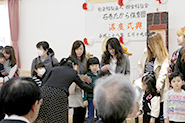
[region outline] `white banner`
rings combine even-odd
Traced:
[[[155,12],[156,8],[156,0],[135,0],[130,1],[126,0],[128,1],[122,6],[118,6],[118,2],[98,3],[89,5],[91,9],[86,11],[86,36],[89,42],[101,42],[107,37],[116,37],[118,38],[122,36],[123,38],[124,43],[128,42],[130,40],[144,40],[146,39],[147,31],[147,13],[151,12]]]

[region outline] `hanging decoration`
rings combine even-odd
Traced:
[[[87,10],[87,3],[83,3],[82,8],[85,10]]]
[[[118,0],[118,4],[121,6],[125,5],[123,4],[123,0]]]
[[[87,38],[83,38],[85,39],[83,40],[86,45],[89,45],[88,42]]]
[[[83,3],[82,8],[85,10],[89,10],[89,11],[93,10],[93,4],[89,3]]]
[[[161,4],[161,0],[155,0],[160,4]]]
[[[122,44],[124,44],[123,40],[123,36],[122,36],[120,37],[119,38],[119,42]]]
[[[130,53],[126,50],[128,50],[126,46],[125,48],[122,44],[121,46],[125,52],[125,54],[127,54],[129,56],[133,55],[131,54],[133,53]]]

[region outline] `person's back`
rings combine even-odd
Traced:
[[[116,75],[111,75],[107,77],[103,77],[97,80],[96,83],[94,90],[94,96],[95,106],[97,109],[98,115],[101,120],[102,121],[97,121],[97,123],[121,123],[125,120],[132,109],[133,105],[135,104],[136,98],[135,90],[131,82],[125,77],[121,74],[114,74]]]
[[[31,78],[26,78],[14,77],[5,83],[2,87],[0,91],[0,104],[1,108],[0,114],[6,114],[9,116],[4,119],[0,121],[0,123],[14,123],[12,122],[19,123],[29,123],[33,122],[36,118],[38,114],[40,106],[40,105],[42,102],[40,90],[39,88]]]

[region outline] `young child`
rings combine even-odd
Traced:
[[[174,88],[170,90],[165,94],[164,106],[164,110],[163,108],[164,113],[165,123],[185,123],[185,91],[181,89],[181,88],[184,83],[183,79],[183,75],[181,73],[177,72],[173,72],[169,77],[170,85]]]
[[[0,53],[0,77],[4,77],[8,75],[9,74],[5,72],[3,63],[5,59],[4,55],[1,51]],[[3,85],[3,81],[1,82],[0,83],[0,87]]]
[[[91,77],[92,81],[93,82],[89,84],[90,86],[94,88],[95,82],[95,80],[99,79],[98,78],[99,62],[98,58],[96,57],[91,57],[93,58],[89,58],[87,62],[87,66],[88,70],[87,75]],[[84,106],[88,106],[88,116],[86,122],[87,123],[92,123],[94,120],[94,111],[93,98],[93,94],[90,94],[84,93],[84,103],[83,101]]]
[[[143,97],[142,105],[140,109],[140,112],[137,113],[138,116],[142,114],[143,113],[144,113],[143,116],[143,123],[160,123],[159,115],[160,111],[160,95],[161,94],[157,93],[156,85],[156,81],[155,76],[151,73],[147,72],[149,73],[144,74],[142,78],[142,89],[145,90],[145,93]]]
[[[44,63],[40,62],[35,64],[35,68],[33,72],[33,76],[32,79],[36,82],[39,87],[41,87],[42,83],[42,80],[46,72],[45,66]]]

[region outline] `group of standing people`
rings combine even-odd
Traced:
[[[44,41],[39,42],[36,46],[38,55],[32,62],[31,71],[31,75],[41,90],[43,100],[43,104],[41,105],[38,117],[35,121],[36,123],[53,122],[61,122],[68,123],[68,106],[74,110],[73,117],[73,123],[83,123],[86,115],[86,107],[88,107],[88,115],[86,123],[92,123],[94,119],[94,114],[95,108],[93,104],[93,90],[97,79],[104,76],[113,75],[119,73],[129,78],[130,72],[130,62],[128,56],[126,55],[117,38],[109,38],[106,44],[106,51],[102,55],[101,61],[96,57],[92,57],[88,58],[86,55],[86,49],[84,43],[79,40],[75,41],[72,46],[71,53],[68,58],[63,58],[60,62],[55,58],[53,50],[49,46],[48,42]],[[169,104],[165,102],[169,99],[165,95],[171,85],[175,93],[181,92],[185,93],[173,84],[178,81],[180,73],[182,73],[182,78],[180,75],[181,84],[176,84],[179,86],[184,85],[182,84],[185,73],[184,67],[185,63],[185,49],[184,47],[178,50],[173,54],[171,62],[174,62],[169,64],[170,60],[168,52],[160,33],[154,32],[150,32],[147,37],[146,44],[146,48],[144,51],[142,56],[138,62],[138,69],[140,77],[142,77],[142,87],[145,91],[141,108],[137,115],[144,113],[143,118],[143,123],[161,123],[165,121],[165,123],[178,122],[185,122],[185,120],[180,117],[175,120],[168,115],[167,108]],[[14,76],[14,74],[17,70],[16,60],[13,48],[9,46],[4,47],[2,52],[4,56],[5,60],[3,63],[5,70],[8,74],[2,78],[5,81]],[[179,45],[185,46],[185,28],[181,28],[177,33],[178,35],[178,41]],[[98,115],[98,111],[96,112],[98,120],[101,120],[101,115]],[[168,75],[171,75],[170,84],[168,82]],[[180,94],[184,100],[185,103],[185,96],[181,94]],[[175,76],[174,71],[180,72]],[[172,91],[167,95],[174,94]],[[166,117],[162,117],[164,113]]]
[[[138,67],[139,73],[142,78],[142,87],[145,92],[143,96],[142,106],[140,112],[138,112],[138,115],[144,113],[143,118],[143,123],[174,123],[179,122],[177,123],[185,122],[185,116],[184,118],[185,112],[184,108],[185,100],[185,91],[181,88],[184,84],[185,71],[184,70],[184,58],[185,34],[185,28],[182,28],[177,31],[178,39],[178,45],[183,46],[172,54],[171,63],[169,57],[168,52],[164,44],[161,34],[156,32],[150,32],[147,37],[147,49],[145,49],[144,53],[141,58],[138,62]]]
[[[124,75],[130,75],[130,63],[127,55],[124,54],[124,51],[119,42],[118,38],[111,38],[107,41],[106,50],[102,57],[101,63],[97,57],[92,57],[88,58],[86,55],[86,51],[84,43],[82,41],[78,40],[73,43],[70,56],[67,58],[63,58],[59,63],[54,56],[51,56],[49,50],[49,44],[44,41],[40,42],[36,45],[38,52],[38,57],[33,60],[32,65],[32,70],[32,75],[41,87],[41,90],[43,98],[43,103],[41,107],[40,112],[36,121],[34,122],[68,122],[68,100],[69,102],[69,107],[74,108],[73,119],[73,123],[83,123],[85,118],[86,112],[86,105],[88,108],[88,116],[86,122],[91,123],[94,121],[94,112],[95,108],[93,104],[93,89],[95,85],[95,81],[101,76],[113,74],[117,73],[121,73]],[[56,67],[52,66],[52,61],[56,61],[55,64]],[[41,75],[39,71],[39,69],[44,69]],[[37,64],[41,64],[39,68]],[[38,81],[39,78],[42,82]]]
[[[54,57],[54,53],[49,46],[47,42],[43,41],[38,43],[36,47],[37,47],[38,53],[39,56],[33,60],[32,65],[32,73],[37,73],[32,75],[40,79],[41,90],[43,97],[44,101],[37,119],[36,122],[57,122],[61,121],[66,122],[68,121],[68,106],[74,110],[73,117],[73,123],[83,123],[85,118],[86,112],[86,105],[88,108],[88,116],[86,122],[88,123],[92,123],[94,119],[94,114],[95,108],[93,104],[93,90],[96,80],[100,77],[113,74],[120,73],[126,76],[130,76],[130,62],[128,57],[123,49],[120,44],[119,40],[116,38],[110,38],[106,44],[106,51],[102,54],[102,58],[100,62],[97,57],[88,58],[86,55],[86,51],[84,43],[82,41],[78,40],[73,43],[70,56],[63,59],[58,63],[57,59]],[[169,55],[166,47],[162,38],[161,34],[156,32],[150,32],[147,37],[146,46],[142,56],[138,62],[138,68],[139,74],[142,78],[143,88],[145,91],[143,98],[142,109],[140,113],[144,113],[143,117],[143,123],[155,123],[164,122],[163,111],[163,107],[164,103],[165,95],[168,90],[169,86],[168,79],[168,73],[175,69],[169,70]],[[183,33],[178,31],[178,41],[184,46],[183,42],[185,38]],[[181,53],[181,61],[177,59],[177,63],[182,63],[184,57],[183,55],[184,51],[182,47],[179,51],[179,58]],[[152,108],[147,106],[149,102]],[[37,67],[39,63],[41,67]],[[99,118],[97,111],[97,118]],[[177,67],[178,65],[174,66]]]

